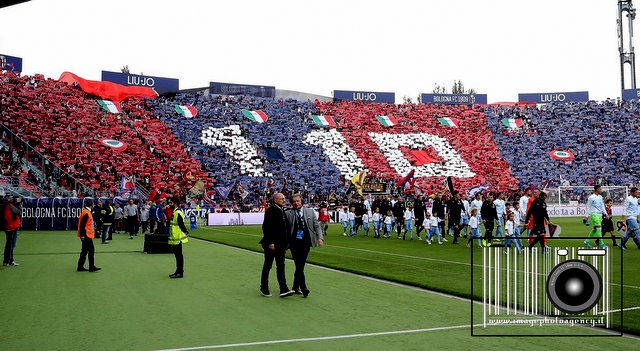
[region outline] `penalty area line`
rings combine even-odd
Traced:
[[[470,324],[464,325],[427,328],[408,330],[404,330],[381,332],[364,333],[341,335],[318,337],[300,338],[252,342],[239,343],[223,344],[203,346],[169,349],[154,350],[157,351],[185,351],[198,350],[215,349],[239,347],[265,345],[293,343],[345,339],[380,336],[404,334],[427,332],[458,329],[469,328]]]

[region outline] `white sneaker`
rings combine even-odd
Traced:
[[[442,240],[442,241],[447,242],[449,241],[447,239],[443,237]]]
[[[432,241],[430,240],[426,240],[426,241],[430,246],[432,243]]]
[[[19,266],[19,264],[17,262],[13,261],[8,265],[13,266]]]
[[[440,245],[443,245],[443,242],[441,241],[437,243]]]
[[[418,236],[418,240],[421,241],[422,241],[422,238]]]
[[[343,233],[343,236],[347,236],[347,234],[345,233]]]

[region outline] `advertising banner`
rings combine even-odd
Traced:
[[[395,103],[395,92],[383,92],[361,91],[334,90],[333,95],[334,100],[337,101],[345,100],[348,101],[361,101],[365,102],[386,103]]]
[[[14,73],[18,74],[22,72],[22,58],[12,56],[3,54],[0,54],[0,71],[10,71]]]
[[[177,92],[179,89],[179,79],[141,75],[106,71],[102,71],[102,81],[108,81],[127,86],[142,86],[152,88],[159,94],[170,92]]]
[[[557,102],[589,102],[589,96],[588,91],[579,91],[577,92],[566,92],[544,93],[522,93],[518,95],[518,102],[534,102],[540,104],[550,103]]]
[[[448,104],[452,105],[457,104],[465,104],[469,105],[474,104],[487,104],[487,94],[421,94],[421,102],[427,104],[425,103],[442,104]]]

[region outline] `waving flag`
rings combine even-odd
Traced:
[[[243,200],[250,194],[249,191],[247,191],[245,186],[241,183],[243,182],[239,182],[237,186],[237,189],[239,194]]]
[[[395,125],[396,123],[397,125],[397,121],[396,120],[388,116],[378,115],[377,114],[376,119],[384,126],[390,127]]]
[[[197,114],[197,109],[191,105],[176,105],[175,108],[176,112],[180,113],[183,116],[187,118],[192,118],[196,116]]]
[[[519,118],[516,119],[512,118],[504,118],[503,120],[502,118],[502,123],[507,127],[511,129],[517,129],[522,127],[523,125],[523,120]]]
[[[467,190],[469,197],[474,198],[476,194],[477,194],[490,188],[488,187],[490,186],[482,184],[484,185],[479,185],[472,187]]]
[[[412,169],[408,174],[397,182],[397,186],[399,187],[403,187],[412,179],[413,179],[415,173],[415,169]]]
[[[104,100],[97,100],[98,104],[104,109],[108,112],[113,113],[120,113],[121,111],[118,105],[114,104],[112,101]]]
[[[234,182],[229,185],[230,184],[228,184],[224,186],[215,187],[214,189],[220,197],[224,200],[226,200],[226,199],[231,191],[232,191],[236,183]]]
[[[454,127],[457,128],[459,124],[459,120],[447,117],[443,117],[445,118],[438,118],[438,120],[442,125],[450,127]]]
[[[267,121],[268,117],[263,111],[259,110],[251,110],[243,109],[242,111],[243,115],[244,115],[251,120],[259,123],[263,123]]]
[[[366,169],[355,174],[353,178],[352,177],[351,182],[358,192],[359,195],[362,195],[362,186],[366,177],[367,174]]]
[[[312,115],[312,117],[315,123],[320,126],[324,126],[335,127],[337,126],[333,117],[332,116],[318,115]]]
[[[121,191],[120,195],[123,196],[126,194],[129,194],[129,198],[136,191],[135,180],[134,176],[128,177],[122,176],[121,181]]]

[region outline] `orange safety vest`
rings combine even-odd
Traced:
[[[79,218],[77,236],[81,238],[80,229],[80,224],[83,216],[87,215],[88,219],[85,225],[86,235],[89,238],[93,239],[95,236],[95,231],[93,223],[93,219],[91,211],[87,208],[83,208],[83,209]]]

